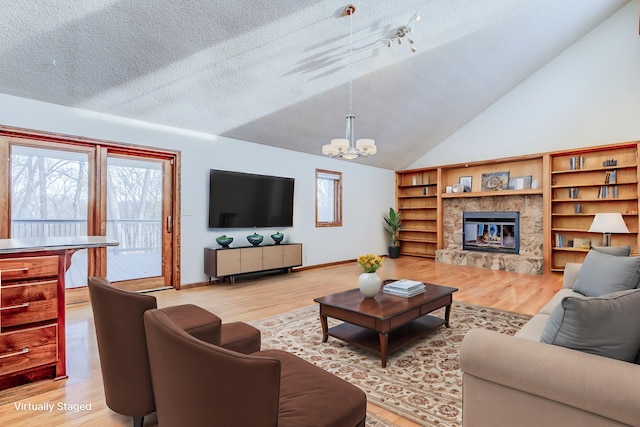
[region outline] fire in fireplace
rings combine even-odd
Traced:
[[[463,212],[463,249],[468,250],[517,254],[519,253],[519,212]]]

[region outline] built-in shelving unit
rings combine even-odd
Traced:
[[[632,143],[592,148],[551,154],[550,214],[551,226],[551,254],[550,259],[552,271],[562,271],[567,262],[582,262],[590,245],[597,246],[602,244],[602,234],[588,232],[596,213],[610,212],[621,213],[630,233],[612,235],[611,246],[630,245],[633,253],[638,253],[638,143]]]
[[[401,254],[418,256],[435,257],[435,253],[438,243],[438,195],[439,191],[437,169],[425,169],[414,171],[406,171],[397,173],[397,208],[402,218],[402,227],[399,233],[399,238],[401,250]]]
[[[397,208],[402,214],[402,228],[400,232],[401,254],[434,257],[437,249],[443,249],[444,201],[457,199],[531,195],[541,196],[543,205],[543,246],[545,271],[562,271],[567,262],[582,262],[591,245],[602,245],[602,234],[588,232],[596,213],[612,212],[621,213],[629,230],[630,234],[613,234],[611,245],[630,245],[634,254],[640,254],[638,207],[639,194],[638,141],[632,142],[507,158],[402,171],[396,172],[397,192]],[[498,174],[508,172],[510,179],[517,178],[518,185],[490,190],[482,184],[484,174]]]
[[[482,197],[494,197],[529,194],[542,194],[542,155],[526,156],[498,161],[480,162],[452,165],[434,168],[401,171],[397,172],[397,206],[402,215],[402,226],[400,237],[401,254],[428,257],[435,257],[436,250],[442,248],[443,199]],[[536,182],[539,188],[528,188],[482,191],[482,178],[484,173],[509,172],[510,177],[522,177],[527,179],[527,187]]]

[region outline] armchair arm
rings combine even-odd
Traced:
[[[160,309],[171,318],[171,319],[178,327],[194,337],[211,344],[220,345],[222,332],[222,326],[221,319],[212,313],[198,306],[191,304],[181,304]]]
[[[475,329],[467,333],[460,347],[460,367],[464,374],[476,377],[501,387],[501,396],[508,395],[509,401],[501,400],[500,405],[506,408],[517,405],[523,397],[521,392],[584,411],[630,425],[637,425],[640,418],[640,406],[637,401],[640,394],[640,365],[620,361],[548,344],[518,338],[487,330]],[[544,418],[550,415],[539,412],[527,416]],[[473,395],[488,402],[490,397],[474,392]],[[529,419],[527,425],[536,425],[536,419]],[[465,378],[462,390],[467,391]]]
[[[203,425],[243,425],[261,427],[275,427],[278,421],[281,362],[274,358],[246,355],[234,352],[200,340],[182,330],[167,313],[156,309],[145,312],[144,319],[155,400],[160,425],[190,426]]]

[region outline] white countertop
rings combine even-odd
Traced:
[[[111,246],[116,246],[120,243],[103,236],[71,236],[69,237],[38,237],[28,238],[0,239],[0,254],[9,253],[32,252],[48,250],[80,249]]]

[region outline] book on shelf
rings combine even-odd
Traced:
[[[563,237],[562,234],[558,233],[556,233],[555,236],[555,247],[560,248],[564,247]]]
[[[586,249],[590,249],[591,247],[591,241],[590,239],[576,238],[575,237],[573,247],[575,248]]]
[[[617,185],[613,185],[615,186],[601,186],[598,194],[598,198],[604,199],[609,198],[617,198],[618,196],[618,189]]]
[[[570,170],[575,170],[582,169],[584,168],[584,164],[585,158],[582,156],[574,156],[576,157],[571,157],[569,160],[569,164]]]
[[[607,193],[608,191],[606,186],[601,186],[599,190],[598,198],[607,198]]]
[[[568,189],[569,194],[569,198],[574,199],[578,198],[578,194],[579,190],[578,188],[573,187]]]
[[[617,175],[616,170],[612,170],[614,171],[607,171],[605,174],[605,178],[604,183],[607,184],[615,184],[617,179]]]

